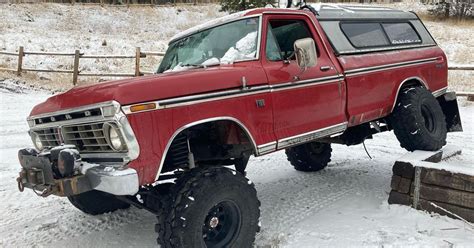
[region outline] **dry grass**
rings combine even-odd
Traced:
[[[23,84],[28,87],[38,89],[45,90],[51,92],[64,92],[72,87],[70,79],[66,80],[63,75],[56,75],[55,80],[52,80],[48,78],[43,77],[33,73],[24,73],[20,76],[17,76],[16,73],[10,72],[0,72],[0,82],[4,79],[13,79],[17,82]],[[60,79],[63,78],[63,80]]]
[[[450,25],[465,27],[474,27],[474,19],[461,19],[453,17],[447,18],[434,16],[426,13],[417,14],[423,21],[438,22],[444,23]]]
[[[454,91],[473,92],[474,92],[474,71],[449,71],[448,75],[449,79],[449,89]]]

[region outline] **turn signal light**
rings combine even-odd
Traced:
[[[146,104],[139,104],[131,106],[130,109],[131,112],[136,112],[150,110],[156,109],[156,103],[148,103]]]

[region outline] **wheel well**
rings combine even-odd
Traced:
[[[401,90],[407,87],[420,86],[426,88],[427,88],[426,84],[421,79],[417,78],[411,78],[404,80],[401,84],[400,90]]]
[[[395,99],[394,99],[390,113],[393,112],[394,109],[398,100],[400,93],[403,89],[410,87],[423,87],[427,89],[429,89],[426,83],[421,78],[417,77],[410,77],[412,78],[408,78],[401,82],[398,89],[396,93]]]
[[[182,168],[189,168],[194,166],[223,165],[233,165],[235,159],[250,155],[255,153],[255,144],[247,129],[241,124],[232,120],[215,120],[198,124],[181,130],[174,138],[166,152],[163,165],[161,172],[167,172]]]

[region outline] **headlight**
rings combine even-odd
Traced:
[[[37,150],[41,151],[44,147],[39,136],[36,132],[31,132],[30,135],[32,139],[32,141]]]
[[[104,131],[107,137],[107,140],[109,144],[114,150],[119,151],[123,150],[123,145],[122,138],[118,129],[113,125],[108,123],[104,125]]]

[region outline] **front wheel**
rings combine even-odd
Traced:
[[[244,176],[240,173],[226,168],[195,168],[178,178],[175,185],[171,190],[170,195],[172,200],[165,217],[158,220],[163,222],[155,226],[159,236],[158,243],[163,247],[252,247],[256,233],[259,229],[260,203],[258,199],[254,185]]]
[[[390,123],[394,130],[394,132],[402,147],[409,151],[419,150],[436,151],[446,144],[447,129],[445,117],[441,107],[435,97],[427,90],[421,87],[411,87],[401,91],[396,105],[390,119]]]

